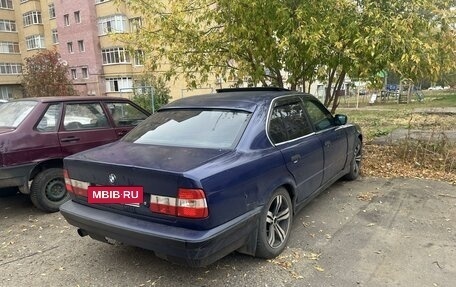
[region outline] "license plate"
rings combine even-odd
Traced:
[[[143,186],[88,186],[88,202],[98,204],[123,204],[130,205],[138,207],[143,201]]]

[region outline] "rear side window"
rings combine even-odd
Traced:
[[[159,111],[144,121],[135,129],[125,136],[122,140],[142,144],[204,148],[225,149],[231,149],[236,145],[246,126],[250,117],[250,113],[242,111],[232,110],[214,110],[192,109],[175,109],[169,110]]]
[[[140,122],[146,119],[147,115],[140,110],[128,103],[120,102],[114,102],[106,104],[116,127],[131,126],[136,126]]]
[[[14,128],[18,127],[21,122],[30,114],[32,110],[38,103],[34,101],[18,101],[16,102],[10,102],[0,105],[0,127]]]
[[[107,118],[100,104],[98,103],[71,103],[66,105],[64,117],[64,129],[73,131],[74,130],[93,129],[110,127],[108,122]]]
[[[44,115],[39,122],[36,128],[38,131],[43,132],[50,132],[57,131],[61,112],[61,104],[53,104],[49,106]]]
[[[274,104],[269,124],[269,134],[271,141],[275,144],[299,138],[309,134],[313,132],[312,128],[309,123],[304,113],[302,103],[299,98],[293,97],[294,98],[279,99]]]
[[[335,126],[334,119],[330,112],[319,102],[312,100],[307,100],[307,98],[304,102],[305,108],[316,131],[319,131],[330,128],[334,126]]]

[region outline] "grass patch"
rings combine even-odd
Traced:
[[[428,105],[434,107],[456,107],[456,93],[436,93],[438,94],[433,94],[429,95],[428,99],[424,102],[425,106]]]
[[[431,132],[428,138],[419,139],[415,139],[408,137],[398,143],[395,147],[395,154],[403,161],[412,164],[416,167],[421,167],[425,169],[429,169],[452,173],[456,173],[456,144],[448,139],[442,132]]]

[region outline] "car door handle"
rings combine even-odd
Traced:
[[[119,131],[117,133],[118,136],[123,136],[129,131],[123,130]]]
[[[297,155],[293,155],[291,158],[291,161],[295,164],[299,162],[301,158],[302,157],[298,154],[295,154]]]
[[[63,138],[59,141],[64,142],[68,142],[79,141],[80,139],[80,138],[73,136],[69,136],[71,137]]]

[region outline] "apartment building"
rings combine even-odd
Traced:
[[[119,95],[131,93],[133,85],[133,74],[142,72],[142,63],[140,51],[132,55],[120,44],[112,40],[109,34],[113,32],[124,33],[137,28],[141,22],[141,18],[128,12],[127,8],[114,5],[114,1],[106,0],[0,0],[0,98],[19,97],[22,93],[20,85],[22,66],[26,57],[30,56],[42,49],[57,49],[61,56],[62,62],[68,66],[75,88],[80,95],[107,95],[114,94]]]
[[[0,0],[0,99],[6,99],[14,97],[21,97],[22,91],[20,84],[21,80],[22,68],[25,58],[31,56],[41,49],[50,48],[57,43],[56,38],[57,36],[56,15],[53,1],[4,0]]]
[[[21,82],[22,66],[27,58],[43,49],[57,49],[61,56],[62,63],[68,65],[69,75],[73,80],[74,86],[80,95],[104,95],[128,97],[132,94],[133,88],[140,87],[141,83],[135,81],[143,72],[143,64],[144,56],[141,50],[127,51],[124,44],[114,40],[113,33],[129,33],[141,28],[143,20],[141,16],[133,13],[125,4],[116,4],[114,0],[0,0],[0,99],[16,98],[22,96]],[[169,82],[172,98],[179,98],[193,94],[210,92],[220,85],[215,83],[195,90],[188,90],[183,78]]]
[[[82,1],[54,0],[57,13],[57,27],[59,46],[59,52],[68,65],[75,87],[79,94],[98,95],[128,95],[132,92],[134,76],[143,73],[143,57],[141,51],[128,52],[122,43],[113,40],[112,33],[127,33],[136,29],[141,25],[141,17],[133,14],[123,5],[114,5],[114,1],[104,0],[88,0]]]
[[[18,24],[16,20],[16,15],[15,6],[12,0],[0,0],[0,99],[7,99],[20,92],[19,78],[22,72],[22,56],[20,52],[21,50],[19,44]]]

